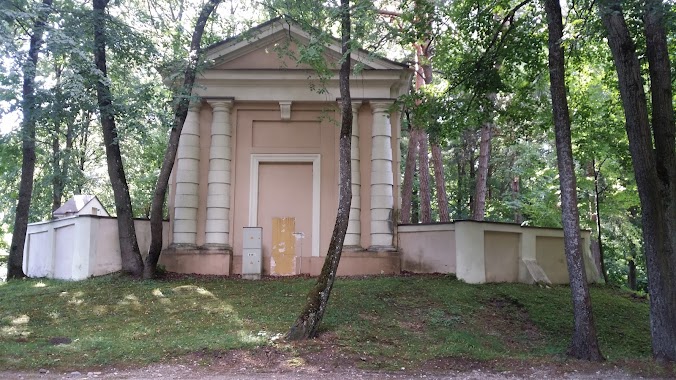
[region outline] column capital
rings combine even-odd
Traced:
[[[351,105],[352,107],[352,111],[354,114],[358,113],[359,108],[360,108],[363,103],[360,99],[359,101],[352,101]]]
[[[192,112],[199,113],[202,105],[200,101],[191,101],[188,106],[188,112]]]
[[[372,113],[380,113],[385,112],[394,104],[394,100],[392,99],[380,99],[378,100],[373,100],[369,101],[369,103],[371,107]]]
[[[228,111],[232,108],[234,101],[233,99],[206,99],[207,103],[212,107],[214,111]]]

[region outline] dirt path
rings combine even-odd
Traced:
[[[493,372],[478,369],[467,372],[432,373],[412,372],[382,372],[353,369],[342,369],[335,371],[323,371],[315,369],[299,369],[284,371],[262,371],[250,372],[245,369],[234,371],[226,371],[212,370],[208,367],[194,367],[182,365],[155,365],[148,367],[123,370],[110,369],[102,371],[41,373],[37,372],[0,372],[0,378],[5,379],[116,379],[136,379],[140,380],[173,379],[181,379],[190,380],[205,379],[209,380],[222,379],[230,380],[237,379],[247,380],[262,379],[293,380],[326,379],[435,379],[464,380],[504,380],[527,379],[574,379],[585,380],[608,379],[618,380],[639,379],[643,377],[633,376],[621,370],[607,370],[590,373],[573,372],[569,373],[561,373],[556,369],[543,367],[539,368],[534,368],[528,373]]]
[[[133,379],[148,380],[165,379],[208,380],[223,379],[227,380],[238,379],[246,380],[261,379],[292,380],[331,379],[438,379],[461,380],[500,380],[533,379],[626,380],[658,377],[636,375],[643,367],[626,363],[623,370],[607,363],[599,364],[568,360],[557,362],[511,361],[495,361],[479,362],[456,358],[438,359],[426,363],[420,368],[412,370],[405,368],[386,371],[370,370],[359,368],[369,364],[325,349],[310,355],[295,356],[287,353],[262,348],[251,350],[236,350],[217,353],[200,352],[163,363],[142,367],[90,369],[75,369],[67,371],[44,370],[24,372],[0,372],[0,379],[50,380],[55,379]]]

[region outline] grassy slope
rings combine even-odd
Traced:
[[[0,283],[0,369],[23,369],[47,367],[92,366],[154,362],[203,349],[216,350],[253,347],[270,344],[270,337],[284,332],[294,319],[313,280],[294,278],[253,282],[231,279],[185,279],[174,281],[130,281],[114,275],[80,282],[29,280]],[[334,347],[349,355],[368,357],[368,365],[385,368],[402,366],[415,367],[430,359],[458,356],[473,359],[547,358],[565,351],[572,324],[569,289],[565,287],[542,288],[518,284],[488,285],[468,285],[444,276],[338,279],[323,326]],[[648,304],[621,291],[603,287],[592,287],[592,298],[603,352],[609,360],[645,358],[650,356]],[[70,344],[54,344],[54,338],[69,338]]]

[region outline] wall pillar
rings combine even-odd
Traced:
[[[391,123],[387,111],[394,101],[388,100],[384,101],[374,101],[370,102],[373,118],[371,144],[371,185],[370,189],[371,203],[371,245],[368,249],[373,251],[394,250],[393,241],[393,208],[394,204],[393,195],[393,169],[392,164],[393,160]]]
[[[357,102],[352,102],[352,111],[353,115],[351,145],[351,170],[352,184],[351,189],[352,193],[348,227],[344,244],[346,249],[361,250],[361,181],[360,158],[359,135],[360,135],[358,119],[359,109],[362,103],[361,100]]]
[[[198,204],[200,135],[199,134],[199,116],[200,104],[191,104],[182,130],[177,153],[176,186],[173,221],[173,240],[172,245],[184,248],[196,248],[197,214]]]
[[[205,238],[205,248],[226,249],[230,248],[229,237],[230,223],[229,219],[230,205],[231,171],[231,142],[232,130],[230,120],[230,113],[233,101],[229,99],[221,100],[207,100],[212,108],[212,115],[210,157],[208,175],[208,187]]]
[[[485,264],[485,246],[484,225],[473,221],[460,221],[455,223],[456,261],[456,274],[457,278],[471,284],[478,284],[486,282]]]

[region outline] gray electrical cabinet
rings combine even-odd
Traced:
[[[242,278],[244,279],[257,280],[261,278],[262,266],[262,227],[243,227],[243,242],[242,265]]]

